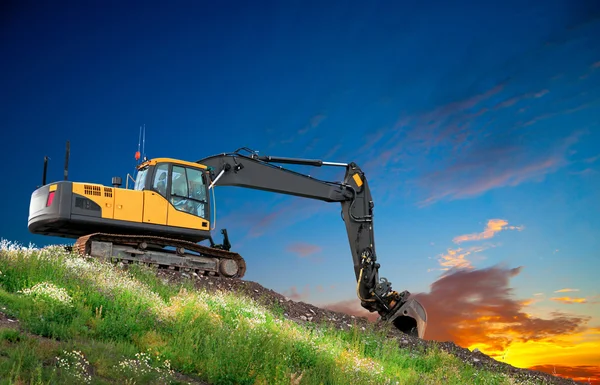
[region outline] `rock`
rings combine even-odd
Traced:
[[[477,348],[476,347],[473,351],[473,353],[477,353],[481,351]]]
[[[307,321],[307,317],[303,315],[299,317],[301,318],[300,319],[304,321]]]

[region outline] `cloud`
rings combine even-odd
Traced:
[[[553,292],[556,293],[572,292],[576,292],[581,291],[578,289],[566,288],[562,288],[564,289],[560,289]]]
[[[295,243],[291,244],[287,247],[287,251],[298,254],[302,258],[321,251],[321,247],[319,246],[307,243],[303,243],[299,242],[300,243]]]
[[[360,154],[363,169],[377,187],[378,197],[389,191],[397,199],[409,197],[419,206],[423,207],[442,201],[473,198],[493,190],[537,182],[571,164],[570,159],[573,142],[567,134],[581,128],[574,126],[553,129],[555,118],[558,124],[580,124],[571,119],[570,123],[563,123],[567,115],[586,109],[590,110],[599,102],[591,100],[591,96],[560,84],[544,87],[555,72],[544,71],[535,81],[521,82],[518,74],[466,96],[459,90],[462,97],[441,105],[424,106],[416,104],[411,110],[400,111],[395,123],[365,135]],[[529,73],[530,64],[523,60],[523,71]],[[472,88],[482,79],[470,79]],[[430,100],[441,99],[435,92]],[[404,192],[400,198],[395,189]],[[528,89],[521,88],[534,82]]]
[[[324,308],[332,311],[344,313],[349,315],[353,315],[357,317],[365,317],[370,321],[375,322],[379,316],[378,313],[372,313],[363,308],[360,304],[360,300],[356,299],[346,300],[322,305],[320,306]]]
[[[292,286],[290,289],[283,291],[283,295],[288,298],[294,301],[307,301],[310,296],[310,290],[309,285],[306,285],[302,291],[303,292],[298,292],[298,290],[296,286]]]
[[[588,301],[584,298],[575,298],[564,296],[566,297],[551,297],[550,300],[567,304],[581,303],[585,303]]]
[[[322,121],[326,119],[326,115],[321,113],[318,114],[310,118],[309,123],[302,128],[302,129],[298,130],[298,134],[300,135],[304,135],[309,132],[309,131],[318,127],[322,122]]]
[[[244,205],[242,209],[236,210],[236,212],[221,217],[220,221],[229,227],[234,228],[239,232],[246,232],[246,238],[258,238],[270,233],[280,231],[295,224],[322,214],[326,215],[333,214],[339,210],[339,204],[334,204],[306,198],[289,196],[284,194],[279,195],[275,194],[272,200],[258,202],[253,200]]]
[[[589,168],[585,168],[585,169],[578,171],[574,171],[569,174],[582,176],[584,177],[593,175],[597,174],[597,171],[593,169]]]
[[[493,238],[496,233],[505,230],[523,230],[524,226],[508,226],[508,221],[501,219],[489,219],[487,225],[483,232],[463,235],[458,236],[453,239],[453,242],[459,244],[463,242],[480,240]]]
[[[487,144],[473,149],[451,164],[444,169],[426,174],[419,179],[418,183],[422,189],[427,192],[428,197],[417,203],[421,208],[442,200],[452,200],[476,197],[488,191],[504,187],[513,187],[528,182],[541,181],[547,175],[557,171],[568,164],[567,155],[571,146],[578,142],[584,132],[578,131],[564,138],[542,153],[535,154],[525,146],[515,143],[515,138],[491,138]]]
[[[592,385],[600,385],[600,366],[584,365],[575,366],[555,365],[536,365],[528,368],[528,369],[544,372],[565,378],[569,378],[575,381]]]
[[[460,249],[448,249],[448,253],[441,255],[440,260],[440,265],[447,270],[450,268],[473,268],[468,260],[465,259],[466,256],[470,254],[470,251],[461,252],[464,250],[459,248]]]
[[[549,93],[550,91],[546,89],[541,90],[536,92],[530,92],[512,97],[504,100],[505,101],[500,102],[493,107],[493,110],[497,111],[501,109],[510,107],[524,100],[529,99],[537,99],[542,97]],[[482,113],[488,112],[488,109],[482,109]]]
[[[512,343],[520,341],[540,340],[563,335],[569,335],[583,328],[589,317],[565,314],[555,312],[545,319],[533,316],[524,311],[527,302],[513,298],[512,291],[508,281],[519,274],[523,268],[504,268],[496,266],[484,269],[456,269],[444,275],[432,284],[429,293],[413,294],[425,307],[428,313],[429,321],[425,337],[427,339],[443,341],[453,341],[461,346],[468,347],[477,344],[490,355],[496,355],[503,351]]]
[[[593,163],[599,159],[600,159],[600,154],[598,154],[598,155],[584,159],[584,162],[589,163]]]
[[[455,268],[472,269],[473,267],[470,261],[465,258],[469,255],[483,251],[492,246],[479,246],[466,249],[461,248],[453,249],[447,249],[447,252],[438,256],[438,261],[441,267],[440,269],[429,269],[427,272],[437,270],[447,271]]]

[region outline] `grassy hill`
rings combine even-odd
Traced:
[[[65,252],[60,246],[39,249],[17,245],[2,239],[0,243],[0,384],[264,384],[377,384],[565,384],[574,382],[497,363],[481,353],[473,353],[449,343],[438,343],[415,339],[365,320],[294,302],[253,282],[199,277],[192,273],[153,270],[143,265],[119,266]]]

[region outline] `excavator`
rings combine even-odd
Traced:
[[[133,188],[122,187],[122,177],[112,177],[112,186],[85,182],[74,182],[67,180],[69,145],[68,141],[64,180],[46,183],[47,158],[45,159],[42,185],[32,192],[29,209],[28,228],[30,233],[76,239],[72,250],[83,255],[126,263],[141,263],[164,268],[189,271],[199,274],[234,279],[242,278],[246,271],[246,261],[237,253],[232,251],[226,228],[221,230],[223,242],[217,245],[211,236],[216,221],[215,208],[215,186],[234,186],[341,204],[341,216],[345,224],[356,278],[356,293],[362,307],[369,311],[379,313],[378,322],[388,323],[405,334],[423,338],[427,322],[426,310],[408,291],[398,292],[392,289],[391,282],[379,275],[380,266],[376,254],[373,221],[374,204],[365,174],[356,163],[329,162],[316,159],[305,159],[259,155],[257,151],[244,147],[233,152],[214,155],[194,162],[168,158],[141,159],[136,167],[136,177],[131,177]],[[342,182],[323,181],[284,167],[280,164],[345,168],[345,174]],[[208,240],[210,245],[199,244]]]

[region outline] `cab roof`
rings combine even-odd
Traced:
[[[208,167],[199,163],[191,162],[183,160],[171,158],[154,158],[144,162],[137,166],[138,169],[142,168],[149,165],[153,166],[159,163],[170,163],[178,165],[186,166],[191,167],[203,169],[207,169]]]

